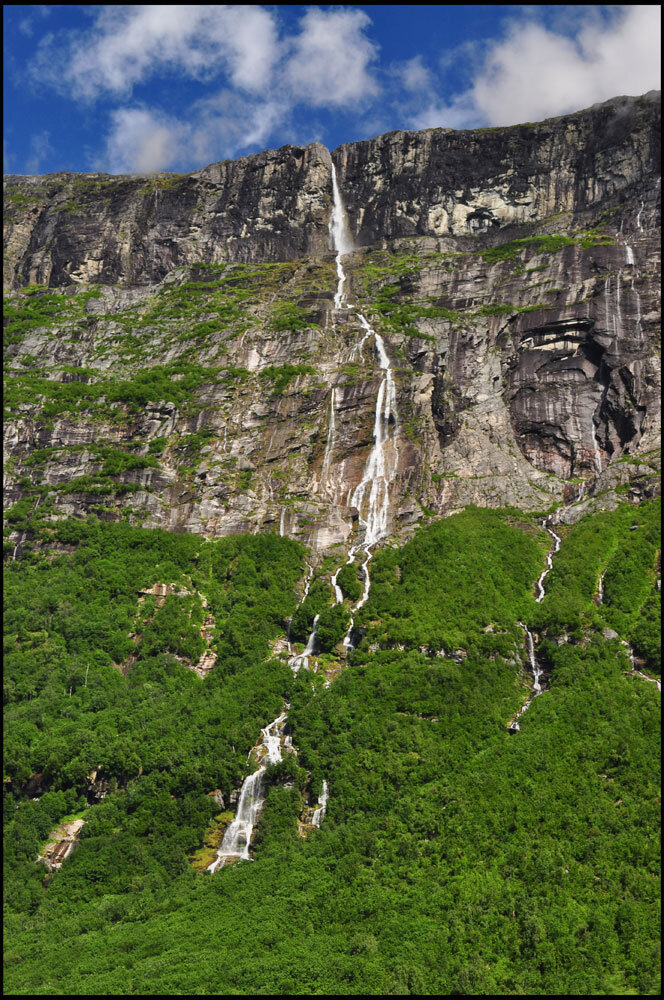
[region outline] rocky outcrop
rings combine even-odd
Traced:
[[[380,368],[354,310],[332,311],[337,274],[328,245],[332,159],[322,146],[290,147],[207,168],[185,178],[85,178],[8,178],[9,283],[43,282],[62,295],[33,290],[10,298],[5,481],[12,557],[30,535],[29,518],[94,513],[109,520],[129,515],[145,525],[217,535],[265,529],[296,537],[320,550],[347,548],[357,532],[357,511],[349,504],[371,448]],[[342,147],[332,154],[350,221],[361,247],[344,259],[348,295],[383,337],[397,387],[399,464],[391,495],[391,529],[406,534],[424,517],[451,512],[469,503],[540,510],[579,493],[569,480],[584,478],[590,503],[648,496],[656,489],[655,453],[659,446],[659,255],[658,102],[651,96],[614,102],[538,125],[463,133],[440,130],[394,134]],[[85,211],[63,208],[78,189]],[[196,667],[202,677],[213,665],[210,657]]]

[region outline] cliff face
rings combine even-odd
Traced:
[[[352,228],[360,245],[370,245],[383,238],[423,235],[460,236],[490,233],[506,225],[538,222],[560,212],[578,213],[632,197],[642,198],[661,169],[659,95],[652,94],[640,99],[620,98],[579,113],[541,123],[470,131],[437,129],[415,132],[395,131],[368,141],[343,145],[333,155],[348,208]]]
[[[214,165],[187,177],[133,178],[64,175],[6,180],[7,361],[6,486],[9,503],[22,502],[9,525],[22,525],[32,510],[142,519],[143,524],[215,534],[260,529],[287,532],[323,549],[352,539],[358,514],[348,505],[371,447],[380,370],[370,341],[358,352],[362,331],[354,311],[333,312],[336,272],[329,240],[332,159],[358,250],[344,259],[349,295],[384,338],[397,384],[399,466],[390,501],[392,529],[407,530],[421,518],[475,503],[541,510],[579,490],[570,480],[586,479],[589,503],[611,503],[616,491],[638,496],[654,490],[653,454],[659,443],[659,104],[651,94],[647,99],[621,100],[538,125],[471,132],[398,132],[329,152],[320,146],[293,147]]]
[[[12,176],[5,178],[7,225],[5,237],[5,284],[15,287],[28,283],[62,286],[91,283],[136,285],[159,281],[175,267],[194,261],[290,260],[325,252],[328,244],[327,218],[329,209],[330,154],[322,145],[314,144],[305,148],[289,146],[233,161],[220,162],[190,175],[165,175],[149,178],[62,174],[26,178]]]

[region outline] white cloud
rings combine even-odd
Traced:
[[[219,77],[220,91],[194,103],[179,119],[157,107],[151,94],[146,105],[120,107],[111,113],[111,125],[103,155],[95,165],[116,172],[149,172],[231,156],[265,144],[277,134],[281,145],[287,136],[295,107],[365,108],[380,91],[371,67],[378,50],[365,33],[372,22],[362,10],[306,8],[291,36],[280,37],[275,12],[259,6],[221,5],[139,5],[99,7],[90,30],[64,36],[49,35],[41,42],[32,65],[33,77],[75,98],[90,102],[109,97],[131,97],[135,88],[165,75],[209,81]]]
[[[411,113],[410,124],[415,127],[475,127],[479,125],[507,125],[565,114],[620,95],[636,96],[660,86],[660,44],[661,10],[657,6],[633,5],[613,8],[608,21],[591,9],[582,6],[582,20],[577,19],[575,37],[547,28],[533,20],[512,21],[505,38],[488,44],[485,57],[468,89],[447,102],[425,93],[424,109]],[[565,23],[569,25],[569,11]]]
[[[283,72],[294,102],[326,107],[365,104],[380,91],[377,82],[368,68],[377,55],[377,46],[364,34],[371,21],[364,12],[356,9],[324,11],[318,8],[309,8],[301,20],[301,32],[292,40],[292,52]]]
[[[513,26],[507,38],[492,48],[484,68],[472,89],[474,103],[490,124],[508,124],[519,121],[536,120],[573,111],[619,95],[638,95],[660,86],[659,47],[661,12],[657,6],[634,5],[623,9],[607,25],[591,15],[573,40],[532,23]]]
[[[253,92],[266,87],[279,54],[276,26],[273,15],[263,7],[216,5],[119,5],[99,7],[94,26],[87,31],[68,35],[68,44],[62,36],[43,40],[32,66],[33,75],[73,97],[92,100],[105,93],[127,96],[136,85],[159,73],[177,73],[194,79],[205,79],[224,71],[234,85]]]
[[[164,169],[176,163],[187,138],[179,123],[153,110],[138,108],[128,108],[115,110],[112,115],[112,126],[103,157],[97,161],[96,166],[112,173],[150,173]]]
[[[435,78],[430,69],[424,65],[422,58],[419,55],[394,67],[393,72],[396,81],[406,92],[425,92],[435,90]]]

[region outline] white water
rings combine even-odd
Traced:
[[[390,363],[382,337],[372,328],[365,316],[358,312],[357,316],[363,331],[362,337],[352,349],[350,357],[361,357],[364,344],[373,337],[382,377],[376,399],[372,448],[365,465],[361,479],[350,498],[350,505],[356,507],[359,513],[359,523],[362,539],[350,549],[348,563],[354,562],[356,555],[362,551],[365,557],[362,567],[364,578],[363,594],[352,610],[351,622],[343,643],[347,649],[352,647],[351,636],[354,624],[354,615],[367,601],[370,588],[368,565],[372,556],[371,549],[388,534],[389,498],[390,486],[396,474],[398,459],[397,439],[398,431],[398,415],[396,405],[396,389]],[[335,311],[348,306],[345,291],[346,277],[343,266],[343,256],[353,249],[334,164],[332,170],[333,192],[333,210],[329,226],[336,255],[338,285],[334,301]],[[338,569],[332,579],[336,602],[341,603],[343,596],[337,584]]]
[[[559,551],[561,542],[560,537],[548,526],[548,522],[553,518],[553,513],[543,520],[542,525],[554,539],[554,548],[550,550],[547,556],[547,566],[540,576],[537,582],[537,586],[539,593],[535,601],[539,603],[543,600],[545,593],[543,584],[545,579],[552,567],[553,555]]]
[[[527,647],[530,666],[533,677],[533,691],[525,703],[518,712],[512,721],[509,727],[512,731],[520,731],[518,720],[527,710],[530,706],[534,698],[541,694],[543,690],[540,682],[543,672],[538,664],[535,656],[534,641],[532,635],[527,627],[523,622],[519,621],[519,625],[523,629]]]
[[[312,631],[309,636],[307,644],[302,654],[297,655],[289,660],[289,664],[296,675],[303,665],[307,670],[309,657],[315,653],[318,623],[320,615],[318,613],[314,618]]]
[[[657,687],[657,690],[661,692],[661,682],[655,678],[650,677],[644,674],[635,668],[633,671],[635,675],[648,682],[655,683]]]
[[[318,799],[318,806],[314,812],[312,819],[312,825],[319,827],[325,815],[327,803],[329,798],[327,781],[323,781],[321,794]]]
[[[639,210],[636,217],[636,224],[638,231],[642,231],[643,228],[640,221],[641,216],[644,206],[644,202],[641,200]]]
[[[603,603],[604,592],[603,589],[603,585],[604,571],[599,576],[598,581],[598,585],[597,592],[599,604]]]
[[[344,288],[346,279],[342,264],[342,258],[344,254],[351,252],[354,248],[347,222],[347,218],[339,190],[335,167],[332,163],[333,209],[329,224],[329,229],[336,254],[336,262],[338,281],[338,285],[334,300],[334,308],[339,311],[346,302]]]
[[[13,551],[12,561],[16,561],[17,553],[19,548],[23,541],[25,537],[25,531],[19,537]]]
[[[215,860],[207,869],[212,874],[230,858],[238,858],[250,861],[249,849],[253,830],[264,801],[265,788],[264,777],[268,765],[276,763],[282,759],[281,752],[282,730],[288,715],[285,712],[261,731],[262,739],[260,747],[263,751],[259,768],[245,779],[242,787],[236,815],[232,823],[226,830]]]

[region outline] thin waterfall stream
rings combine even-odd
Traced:
[[[547,565],[538,580],[536,585],[539,592],[535,602],[540,603],[545,596],[544,583],[545,578],[551,570],[553,563],[553,556],[560,550],[561,538],[549,527],[549,523],[553,518],[553,513],[542,521],[542,527],[551,535],[554,540],[554,547],[549,552],[547,556]]]
[[[249,757],[253,755],[261,757],[258,769],[247,777],[242,786],[235,818],[226,830],[215,860],[208,867],[207,872],[214,873],[230,859],[251,860],[249,850],[253,830],[264,801],[265,793],[265,774],[269,765],[282,761],[283,730],[288,717],[286,711],[261,731],[261,743],[250,751]]]
[[[544,673],[536,659],[534,638],[527,626],[522,621],[518,622],[524,633],[529,662],[533,680],[532,691],[526,701],[507,726],[511,732],[517,732],[521,729],[518,720],[528,709],[535,697],[541,694],[543,690],[541,682]],[[546,566],[536,583],[538,591],[536,602],[540,604],[545,595],[544,582],[553,565],[553,556],[560,550],[561,538],[549,525],[555,515],[552,513],[542,520],[542,526],[551,536],[554,541],[554,545],[547,555]],[[577,502],[583,498],[585,484],[582,483],[577,498]]]
[[[358,510],[361,539],[349,549],[347,564],[353,564],[358,553],[362,552],[365,558],[361,565],[364,578],[363,594],[351,610],[351,621],[342,645],[348,650],[353,648],[352,635],[356,613],[368,600],[370,589],[369,563],[372,557],[372,548],[388,534],[389,490],[397,471],[398,457],[397,439],[398,433],[398,416],[396,404],[396,388],[389,358],[382,338],[372,327],[364,315],[356,312],[363,334],[351,352],[351,358],[362,357],[362,349],[366,341],[373,337],[382,377],[377,394],[374,421],[372,449],[366,461],[361,479],[350,498],[350,505]],[[353,306],[348,304],[345,289],[347,279],[343,266],[343,256],[354,249],[333,163],[332,168],[333,194],[333,210],[330,222],[330,231],[336,253],[338,284],[334,300],[335,313],[344,308],[351,310]],[[331,577],[336,603],[343,603],[343,594],[336,580],[341,567]]]

